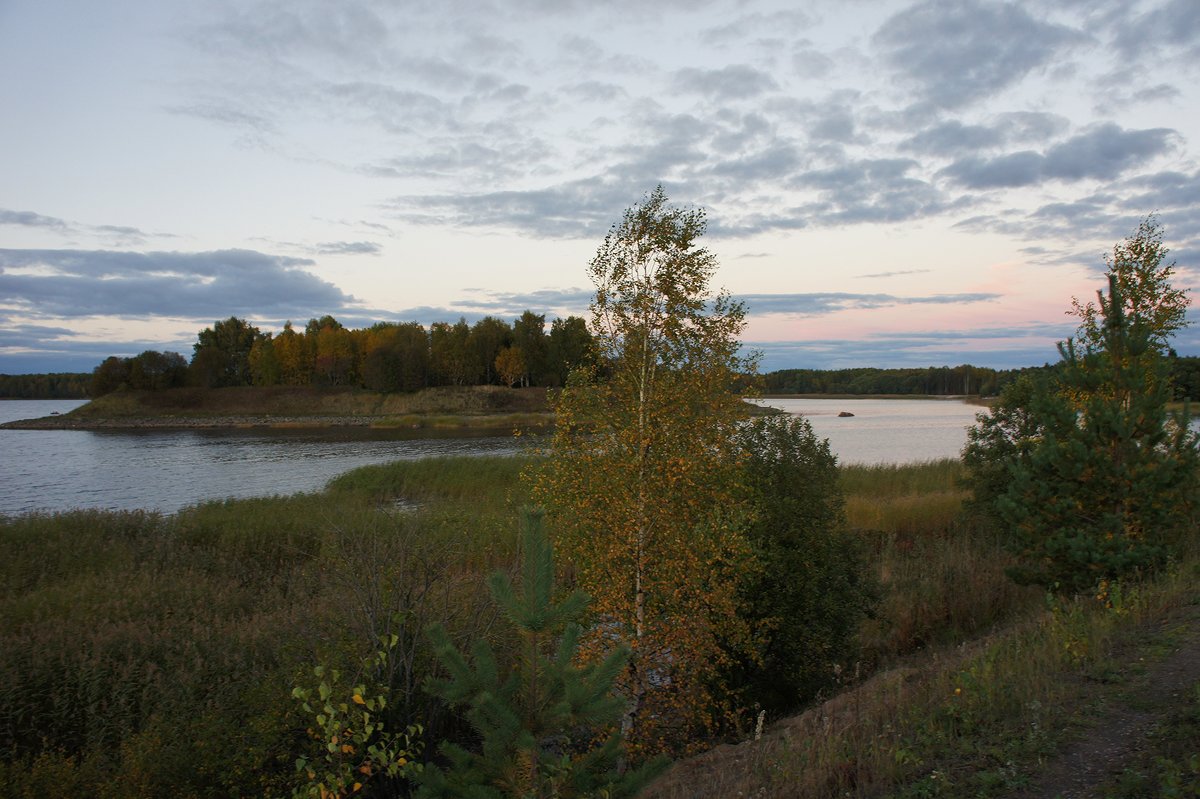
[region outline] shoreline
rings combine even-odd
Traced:
[[[324,429],[353,428],[382,430],[431,429],[529,427],[545,427],[553,423],[553,415],[548,413],[519,413],[515,414],[371,416],[366,415],[281,416],[271,415],[191,416],[80,418],[68,414],[0,423],[0,430],[69,430],[224,429],[233,430],[256,429]]]

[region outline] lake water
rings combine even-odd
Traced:
[[[828,439],[832,450],[842,464],[906,463],[958,457],[966,443],[967,429],[975,423],[975,415],[986,409],[954,399],[783,399],[767,398],[757,403],[804,416],[810,422],[817,436]],[[853,417],[838,417],[841,412],[853,413]]]
[[[272,431],[157,430],[135,431],[44,431],[0,430],[0,515],[42,510],[55,511],[75,508],[142,509],[170,512],[205,500],[318,491],[332,478],[360,466],[443,455],[514,454],[521,446],[513,436],[413,438],[410,434],[350,428],[330,431],[296,430]],[[0,422],[48,416],[55,411],[63,413],[84,403],[77,401],[11,401],[0,401]]]
[[[295,430],[273,431],[256,430],[36,431],[0,430],[0,515],[76,508],[145,509],[169,512],[204,500],[317,491],[334,477],[359,466],[441,455],[513,454],[523,446],[511,436],[413,438],[411,434],[347,428],[329,431]],[[760,402],[809,418],[818,436],[826,437],[842,463],[900,463],[957,456],[966,440],[966,429],[980,408],[951,400],[769,399]],[[68,412],[82,401],[0,401],[0,422]],[[856,414],[850,418],[838,418],[841,410]]]

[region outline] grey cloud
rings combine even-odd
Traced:
[[[307,54],[332,55],[345,59],[375,59],[377,53],[386,52],[388,31],[382,19],[363,3],[325,4],[321,3],[303,4],[262,3],[255,6],[242,7],[227,16],[222,22],[193,29],[190,36],[198,46],[280,59],[301,51]]]
[[[860,159],[796,175],[791,181],[793,187],[815,189],[820,199],[799,208],[800,212],[822,224],[850,224],[863,222],[902,221],[941,212],[948,207],[946,200],[934,186],[909,174],[918,165],[912,159]]]
[[[90,372],[106,357],[113,355],[128,357],[147,350],[172,351],[187,355],[191,350],[191,341],[133,340],[102,340],[62,327],[19,322],[0,313],[0,374],[13,374],[59,372]]]
[[[869,309],[908,305],[937,305],[974,303],[998,299],[1001,295],[990,293],[972,293],[912,296],[907,297],[888,294],[870,294],[829,292],[824,293],[770,294],[740,294],[734,298],[745,303],[750,314],[781,314],[799,316],[816,316],[854,309]]]
[[[746,342],[745,346],[763,352],[762,371],[790,368],[810,368],[831,369],[861,367],[894,368],[968,364],[994,368],[1016,368],[1040,365],[1058,360],[1055,343],[1074,333],[1074,325],[1069,323],[1054,324],[1037,323],[1011,327],[907,332],[899,335],[873,335],[860,339],[836,339],[800,341]]]
[[[767,372],[790,368],[835,369],[867,367],[882,368],[919,368],[967,363],[978,366],[994,368],[1017,368],[1041,365],[1057,358],[1052,346],[999,347],[980,340],[961,340],[955,346],[932,345],[926,341],[886,340],[847,340],[747,342],[744,347],[761,352],[760,371]]]
[[[940,108],[955,108],[992,95],[1016,83],[1033,71],[1046,65],[1065,48],[1084,39],[1079,32],[1033,18],[1020,4],[982,2],[978,0],[927,0],[898,13],[882,25],[871,39],[890,64],[907,77],[925,100]]]
[[[794,173],[802,163],[800,151],[792,144],[776,141],[761,149],[736,158],[728,158],[720,160],[711,167],[711,174],[726,177],[733,177],[740,181],[767,181]]]
[[[770,75],[747,65],[732,65],[721,68],[704,70],[693,68],[680,69],[675,75],[673,82],[675,90],[698,94],[715,101],[729,102],[751,98],[766,92],[776,90],[780,87]]]
[[[1044,173],[1045,156],[1030,150],[989,159],[973,157],[960,160],[943,170],[938,174],[950,178],[960,185],[973,189],[992,188],[1010,188],[1032,185],[1042,181]]]
[[[1170,150],[1178,134],[1169,129],[1125,130],[1112,123],[1106,123],[1092,128],[1041,153],[1030,151],[1009,154],[990,159],[975,157],[963,158],[944,169],[940,174],[968,188],[977,189],[1030,186],[1049,180],[1076,181],[1090,178],[1111,180],[1128,170]]]
[[[625,207],[645,189],[598,178],[587,178],[540,189],[521,191],[512,190],[472,194],[405,196],[394,198],[390,203],[401,219],[413,224],[446,224],[475,227],[516,227],[538,236],[570,238],[592,238],[603,235]]]
[[[803,78],[812,79],[819,79],[827,76],[833,71],[835,64],[833,59],[814,48],[810,42],[803,42],[796,47],[792,55],[792,66],[795,72]]]
[[[58,341],[70,338],[78,334],[67,328],[45,325],[14,323],[10,318],[0,317],[0,348],[22,348],[38,346],[51,341]]]
[[[57,317],[118,316],[204,318],[220,318],[233,314],[243,316],[277,315],[295,317],[335,312],[355,301],[352,297],[301,268],[312,265],[312,260],[269,255],[249,250],[230,250],[194,253],[66,250],[27,250],[1,249],[0,254],[0,294],[9,310],[28,316]],[[11,269],[40,268],[35,274],[12,273]]]
[[[856,127],[854,113],[847,107],[833,107],[825,110],[807,129],[808,136],[815,140],[825,140],[837,142],[849,142],[855,138]]]
[[[1077,180],[1087,178],[1111,178],[1130,168],[1168,151],[1178,135],[1174,130],[1163,128],[1136,130],[1126,130],[1113,123],[1105,123],[1047,150],[1045,171],[1048,176],[1065,180]]]
[[[625,99],[628,95],[625,89],[617,84],[598,81],[586,81],[566,87],[566,91],[573,96],[586,103],[613,103]]]
[[[85,225],[29,211],[14,211],[0,208],[0,225],[10,225],[45,229],[64,235],[91,235],[125,244],[139,244],[147,238],[147,234],[136,227],[116,225]],[[155,234],[161,237],[173,237],[169,234]]]
[[[364,241],[346,242],[341,241],[337,242],[323,242],[316,245],[315,250],[317,254],[326,255],[354,255],[361,254],[378,255],[382,249],[380,245],[374,242]]]
[[[1011,112],[997,115],[987,124],[965,124],[958,120],[947,120],[925,129],[900,143],[900,150],[938,156],[948,156],[960,153],[992,149],[1016,143],[1033,141],[1040,144],[1066,129],[1069,121],[1058,115],[1040,112]]]
[[[966,125],[956,120],[950,120],[926,129],[914,135],[900,144],[899,148],[903,151],[934,155],[948,155],[966,151],[975,151],[995,147],[1003,143],[1003,138],[999,131],[994,128],[980,125]]]
[[[1104,76],[1097,81],[1099,94],[1102,99],[1093,106],[1093,111],[1099,115],[1108,115],[1113,107],[1129,108],[1136,105],[1157,103],[1182,98],[1182,92],[1178,87],[1163,83],[1150,86],[1146,86],[1140,82],[1134,85],[1128,85],[1129,76],[1127,69],[1119,69],[1108,75]]]
[[[59,231],[67,231],[71,226],[64,220],[28,211],[16,211],[5,209],[0,209],[0,224],[29,227],[49,228]]]
[[[806,28],[812,24],[812,18],[802,11],[792,10],[766,14],[762,13],[747,14],[723,25],[711,27],[701,32],[700,37],[701,41],[711,45],[720,45],[733,44],[763,33],[778,35],[782,31],[790,32]]]
[[[1163,44],[1182,49],[1188,54],[1194,56],[1200,49],[1200,6],[1193,0],[1169,0],[1130,20],[1125,20],[1117,27],[1116,43],[1124,57],[1145,58],[1149,49],[1157,54]]]
[[[427,150],[395,157],[361,167],[357,170],[370,176],[390,178],[463,176],[475,178],[471,182],[497,182],[523,174],[524,165],[549,155],[548,146],[542,141],[534,137],[507,147],[485,146],[473,141],[448,141],[442,144],[433,144]]]
[[[859,275],[855,277],[866,279],[869,278],[888,278],[898,276],[927,273],[933,270],[928,269],[913,269],[911,270],[899,270]]]
[[[592,290],[576,288],[566,289],[547,289],[521,293],[488,292],[484,301],[463,300],[463,304],[473,307],[490,309],[494,312],[502,312],[506,315],[516,316],[526,310],[531,310],[538,314],[549,309],[572,309],[578,314],[586,310],[594,295]]]
[[[395,132],[413,132],[431,127],[443,128],[451,124],[452,111],[444,101],[426,92],[401,89],[376,82],[354,81],[326,85],[323,90],[332,98],[353,107],[357,112],[376,121],[385,129]]]
[[[1134,207],[1157,208],[1169,211],[1179,209],[1200,207],[1200,169],[1190,174],[1177,171],[1166,171],[1148,175],[1139,176],[1126,182],[1123,187],[1136,192],[1129,200]]]
[[[245,129],[260,135],[277,133],[277,128],[274,121],[262,115],[237,108],[231,101],[219,100],[206,101],[163,107],[168,113],[184,116],[189,116],[232,127]]]

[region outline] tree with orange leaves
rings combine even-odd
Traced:
[[[628,645],[632,654],[618,684],[626,705],[621,727],[635,759],[661,751],[677,754],[708,737],[731,718],[716,677],[731,652],[747,649],[751,635],[737,611],[737,587],[752,561],[744,530],[748,512],[734,433],[745,409],[734,389],[736,380],[756,365],[739,354],[738,336],[744,325],[744,307],[724,292],[713,294],[708,287],[717,265],[714,255],[694,242],[706,229],[703,211],[671,207],[661,185],[615,224],[589,266],[596,292],[590,308],[597,357],[590,368],[575,371],[556,403],[557,424],[546,462],[531,473],[533,495],[545,508],[557,544],[573,564],[579,586],[593,598],[592,619],[583,649],[598,660],[618,645]]]

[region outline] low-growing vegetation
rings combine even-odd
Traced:
[[[517,512],[526,500],[519,473],[530,463],[522,458],[449,458],[366,467],[338,478],[322,494],[207,503],[170,515],[94,511],[4,519],[0,531],[0,778],[11,795],[181,796],[287,794],[302,782],[293,761],[315,753],[305,717],[290,693],[312,682],[312,666],[321,664],[388,696],[386,724],[396,731],[421,723],[423,750],[433,757],[440,740],[470,741],[464,721],[421,687],[437,661],[423,628],[440,622],[463,650],[478,638],[491,641],[500,660],[517,657],[516,641],[497,624],[498,612],[482,584],[495,570],[513,571],[517,558]],[[861,680],[878,663],[1027,615],[1040,607],[1040,594],[1013,587],[1005,602],[980,613],[982,585],[1005,580],[997,548],[985,535],[953,552],[944,545],[967,522],[960,516],[947,527],[935,502],[925,531],[908,514],[901,530],[886,514],[868,529],[851,528],[864,544],[870,572],[878,578],[882,603],[859,635]],[[884,469],[842,469],[848,506],[906,498],[910,507],[920,507],[920,495],[952,491],[957,470],[946,462]],[[398,639],[382,672],[364,674],[361,661],[386,646],[394,634]],[[841,670],[824,696],[855,679],[854,665]],[[981,583],[962,589],[966,562]]]

